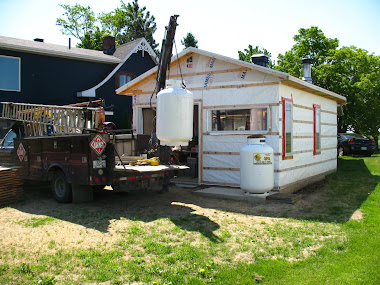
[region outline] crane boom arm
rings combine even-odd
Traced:
[[[177,23],[177,19],[180,15],[174,15],[170,17],[169,25],[166,28],[166,33],[162,43],[161,53],[156,82],[156,91],[157,93],[161,90],[165,88],[166,76],[167,70],[170,69],[170,65],[172,53],[172,50],[175,34]]]

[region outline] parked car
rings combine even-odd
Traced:
[[[374,140],[371,140],[359,134],[351,133],[339,133],[338,136],[337,150],[338,156],[341,156],[349,154],[359,154],[367,156],[371,156],[375,151],[376,145]]]

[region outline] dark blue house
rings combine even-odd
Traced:
[[[54,105],[65,105],[99,99],[105,99],[106,121],[113,121],[118,128],[129,128],[132,109],[131,97],[116,95],[115,90],[129,81],[155,66],[157,62],[156,54],[145,39],[143,38],[115,47],[114,38],[108,37],[104,39],[103,51],[97,51],[45,43],[41,38],[30,41],[0,36],[0,101]]]

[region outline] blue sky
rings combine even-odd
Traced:
[[[277,57],[278,53],[284,53],[294,45],[293,37],[301,27],[306,28],[317,25],[329,38],[338,38],[341,46],[354,45],[380,56],[380,0],[308,0],[290,0],[286,1],[276,0],[257,1],[253,0],[194,0],[189,1],[175,0],[139,0],[140,6],[144,6],[156,17],[157,30],[154,36],[157,43],[161,43],[164,33],[164,27],[168,24],[170,15],[179,14],[176,37],[178,52],[183,49],[180,41],[188,32],[192,32],[198,41],[199,48],[234,58],[238,57],[238,51],[248,47],[248,44],[258,45],[265,48],[272,53],[273,59]],[[56,19],[62,16],[63,10],[58,4],[73,4],[78,3],[84,6],[91,6],[96,14],[103,12],[108,12],[121,5],[119,0],[0,0],[0,35],[31,40],[37,37],[44,38],[45,42],[68,45],[68,36],[62,35],[59,27],[55,25]]]

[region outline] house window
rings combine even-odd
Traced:
[[[313,150],[314,155],[316,154],[320,154],[321,152],[321,109],[320,105],[318,105],[314,104],[313,107],[314,118],[313,123],[313,131],[314,135],[313,136],[314,138],[313,143],[314,141]]]
[[[130,81],[134,78],[134,74],[132,73],[121,71],[120,71],[116,74],[115,81],[116,89],[124,85]]]
[[[282,98],[282,111],[283,109],[282,118],[283,125],[282,128],[283,137],[282,144],[282,155],[283,159],[289,159],[293,158],[293,145],[292,141],[293,133],[293,100],[291,99],[286,98]]]
[[[21,64],[21,60],[22,59],[13,57],[5,56],[0,56],[0,90],[9,91],[16,91],[20,92],[21,90],[20,77]]]
[[[212,131],[256,131],[267,130],[267,108],[257,108],[252,109],[246,109],[224,110],[212,110]]]

